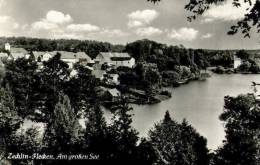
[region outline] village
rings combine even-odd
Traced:
[[[133,68],[135,65],[135,59],[131,57],[128,53],[100,52],[96,58],[92,59],[84,52],[79,52],[57,51],[48,52],[46,51],[31,51],[32,54],[37,62],[40,70],[43,66],[43,62],[47,61],[53,57],[58,53],[62,54],[61,55],[60,59],[68,65],[71,72],[70,77],[77,76],[77,72],[74,68],[74,64],[78,63],[91,71],[91,74],[97,78],[98,80],[103,81],[108,85],[113,86],[113,88],[108,88],[102,87],[103,93],[107,93],[113,100],[120,96],[120,91],[114,87],[119,84],[119,74],[109,73],[110,70],[115,69],[119,67],[126,67]],[[4,46],[5,52],[0,52],[0,62],[1,67],[4,67],[3,60],[8,60],[6,61],[15,60],[19,58],[24,58],[28,59],[32,55],[28,51],[23,48],[18,48],[12,47],[8,42]]]
[[[49,60],[59,53],[60,55],[60,60],[67,64],[70,71],[70,78],[76,77],[78,74],[76,69],[74,68],[75,64],[79,64],[88,70],[98,81],[102,82],[102,85],[95,87],[100,99],[104,101],[103,102],[105,106],[110,106],[116,103],[120,98],[121,94],[121,90],[118,89],[120,84],[119,75],[115,70],[119,68],[126,68],[133,69],[136,65],[136,60],[127,53],[111,52],[100,52],[93,60],[89,55],[84,52],[53,51],[33,51],[29,52],[23,48],[12,47],[8,42],[4,46],[4,51],[0,53],[0,65],[3,70],[4,68],[4,61],[15,61],[20,58],[30,59],[32,55],[37,63],[38,68],[39,72],[43,67],[43,63]],[[146,91],[138,89],[128,87],[129,103],[146,104],[152,104],[160,102],[171,97],[170,93],[166,91],[150,91],[154,93],[148,96]],[[154,66],[154,64],[148,64],[144,63],[143,66],[157,70],[157,66]]]

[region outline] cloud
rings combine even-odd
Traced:
[[[64,13],[58,11],[50,10],[46,15],[46,19],[48,22],[60,24],[65,23],[71,22],[72,21],[72,17],[68,14],[64,14]]]
[[[173,29],[168,33],[168,36],[169,38],[183,41],[191,41],[197,38],[199,31],[195,29],[191,28],[183,27],[177,30],[175,29]]]
[[[67,26],[67,30],[75,32],[93,32],[101,30],[99,29],[101,28],[95,25],[87,24],[71,24]]]
[[[19,29],[20,27],[21,26],[17,23],[13,23],[13,28],[15,29]]]
[[[128,25],[128,27],[132,28],[134,27],[138,27],[146,25],[148,25],[159,16],[159,13],[155,10],[148,9],[144,10],[138,10],[133,12],[129,14],[128,15],[129,20]]]
[[[63,24],[68,23],[74,20],[72,18],[69,14],[64,14],[64,13],[57,11],[51,10],[47,12],[45,18],[43,18],[39,21],[37,21],[31,24],[32,31],[33,30],[51,30],[61,28],[60,25]]]
[[[84,36],[73,33],[66,33],[61,31],[61,32],[52,33],[54,34],[52,35],[54,39],[83,39],[83,37]]]
[[[128,36],[129,34],[125,32],[121,31],[123,30],[117,29],[103,29],[103,31],[101,31],[101,34],[104,34],[108,36],[109,37],[119,37]]]
[[[49,22],[45,20],[41,20],[43,21],[39,21],[32,23],[32,24],[31,26],[33,30],[38,30],[36,31],[41,30],[50,30],[58,28],[58,25],[54,23]]]
[[[0,0],[0,7],[4,6],[5,2],[5,0]]]
[[[201,36],[202,39],[206,39],[210,38],[214,36],[212,33],[208,33]]]
[[[9,16],[0,16],[0,23],[5,23],[11,19],[11,17]]]
[[[145,28],[140,28],[136,29],[135,33],[140,36],[145,37],[143,36],[148,36],[159,35],[163,33],[163,31],[157,28],[153,27],[143,27]]]
[[[204,19],[203,18],[202,23],[213,22],[211,21],[217,20],[226,21],[230,21],[242,19],[247,11],[246,9],[250,7],[248,3],[241,3],[241,7],[234,7],[232,3],[234,1],[232,0],[228,0],[222,4],[218,4],[213,6],[203,15]],[[256,0],[252,0],[253,4],[255,1]]]

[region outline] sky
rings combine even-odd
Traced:
[[[188,0],[162,0],[162,3],[154,4],[150,3],[145,0],[0,0],[0,36],[21,36],[43,38],[58,39],[60,38],[69,39],[92,40],[105,41],[115,44],[124,44],[141,39],[149,39],[170,45],[183,45],[188,48],[223,49],[260,49],[259,35],[253,30],[250,39],[244,37],[239,33],[233,36],[226,35],[230,26],[235,24],[245,13],[248,6],[244,5],[240,8],[236,8],[232,7],[231,0],[227,0],[223,4],[216,6],[212,6],[205,14],[194,21],[188,23],[187,18],[191,13],[185,10],[184,7]]]

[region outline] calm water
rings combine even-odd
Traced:
[[[163,119],[166,110],[168,110],[174,119],[180,122],[185,118],[194,126],[199,133],[208,139],[208,147],[211,149],[215,149],[222,144],[225,135],[223,125],[218,118],[223,110],[224,100],[224,96],[228,95],[233,96],[244,93],[252,92],[251,81],[260,82],[260,75],[242,75],[238,74],[228,75],[214,75],[206,81],[195,81],[177,88],[171,89],[172,94],[172,98],[155,105],[132,105],[134,109],[133,126],[139,131],[139,135],[144,137],[147,136],[147,132],[155,125],[153,124]],[[40,126],[43,133],[43,126],[41,122],[36,124],[26,120],[22,128],[25,129],[33,125]],[[111,115],[108,111],[104,111],[109,124],[109,119]],[[83,127],[85,127],[84,119],[80,120],[80,122]]]
[[[154,123],[159,121],[163,119],[164,113],[168,109],[172,117],[176,120],[180,122],[185,118],[196,128],[199,133],[208,139],[208,147],[211,149],[215,149],[220,146],[225,135],[224,131],[223,124],[218,118],[223,110],[224,100],[224,96],[228,95],[233,96],[243,93],[252,92],[251,81],[260,82],[260,75],[243,75],[239,74],[227,75],[214,75],[206,81],[195,81],[177,88],[171,89],[172,93],[172,98],[155,105],[147,105],[141,106],[137,105],[133,105],[134,110],[133,125],[140,133],[140,136],[146,136],[149,129],[153,127]]]

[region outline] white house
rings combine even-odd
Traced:
[[[91,71],[93,72],[91,73],[94,77],[95,75],[95,78],[102,80],[104,79],[104,75],[106,74],[106,71],[97,69],[98,70],[95,69]]]
[[[61,55],[61,60],[68,64],[69,66],[69,68],[73,68],[73,66],[77,61],[75,53],[71,52],[63,51],[58,51]],[[53,55],[56,55],[57,53],[58,52],[53,52]]]
[[[5,49],[6,51],[10,51],[11,49],[11,45],[9,43],[5,43]]]
[[[16,59],[21,58],[25,57],[26,53],[27,54],[29,53],[23,48],[11,48],[10,50],[10,54],[8,58],[8,60],[18,60]]]
[[[76,52],[78,53],[63,51],[53,51],[55,52],[51,52],[51,53],[53,56],[57,54],[59,52],[61,55],[61,60],[68,64],[70,68],[72,68],[74,64],[78,62],[83,64],[92,63],[93,63],[93,60],[84,52]]]
[[[84,52],[79,52],[75,53],[75,54],[78,62],[83,63],[90,64],[94,64],[95,62]]]
[[[116,68],[120,66],[123,66],[131,68],[135,65],[135,59],[131,57],[128,53],[121,53],[105,52],[100,52],[95,59],[96,63],[103,64],[114,65]]]
[[[48,52],[38,51],[33,51],[33,55],[35,56],[35,60],[39,62],[48,61],[49,59],[53,57],[53,55],[52,54]]]
[[[8,58],[8,54],[6,53],[4,53],[0,52],[0,58],[1,60],[7,58]]]
[[[234,69],[237,69],[242,63],[242,59],[238,58],[235,54],[234,56],[234,62],[233,66],[234,64]]]
[[[121,83],[119,81],[119,75],[117,74],[105,74],[104,77],[106,79],[106,83],[111,84],[119,85],[117,84]]]

